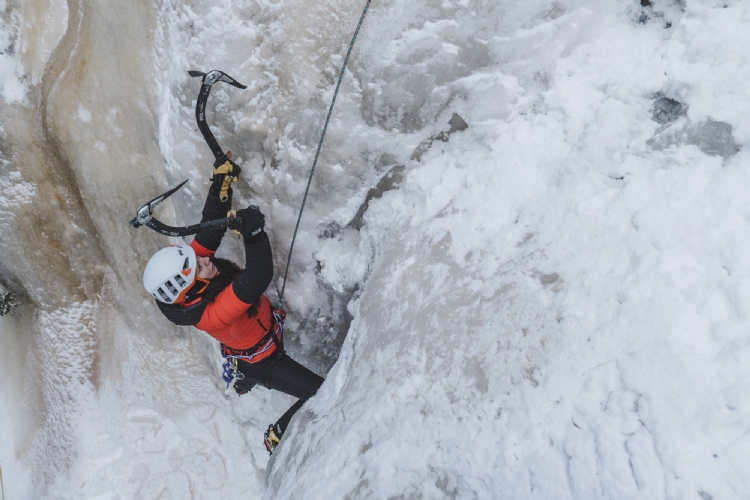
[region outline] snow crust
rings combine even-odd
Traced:
[[[291,355],[327,378],[319,393],[299,413],[270,463],[261,443],[262,431],[294,400],[259,388],[240,398],[221,383],[216,343],[196,331],[170,328],[139,289],[140,268],[165,241],[124,225],[138,205],[189,176],[190,186],[159,213],[164,220],[195,222],[199,216],[211,159],[192,118],[199,81],[188,78],[187,69],[222,69],[249,87],[245,91],[218,85],[212,90],[209,120],[221,144],[243,163],[234,206],[257,203],[265,213],[280,277],[321,128],[345,51],[364,2],[238,0],[155,2],[128,10],[109,2],[71,3],[34,1],[0,3],[0,45],[31,48],[0,53],[0,112],[15,119],[0,129],[0,282],[23,300],[15,315],[0,318],[0,426],[0,459],[7,498],[388,498],[744,498],[750,490],[750,351],[749,223],[750,77],[750,3],[730,0],[562,1],[449,0],[437,2],[374,1],[347,71],[295,247],[286,298],[290,309],[288,347]],[[62,175],[73,188],[51,197],[48,178]],[[242,261],[240,242],[227,238],[220,255]],[[38,175],[50,150],[58,151],[46,175]],[[29,221],[44,220],[42,237],[29,229]],[[63,218],[46,220],[35,212],[39,206]],[[455,128],[454,113],[469,126]]]

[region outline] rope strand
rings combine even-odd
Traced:
[[[370,6],[371,0],[367,0],[366,4],[349,46],[347,53],[342,66],[338,80],[321,135],[317,148],[316,154],[313,162],[308,182],[302,203],[291,243],[282,285],[282,289],[279,295],[279,305],[282,309],[285,303],[284,298],[284,294],[293,250],[302,215],[306,202],[314,173],[327,130],[332,113],[336,100],[345,72],[352,51],[359,32]]]

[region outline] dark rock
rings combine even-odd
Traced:
[[[680,117],[685,115],[687,111],[687,106],[675,100],[665,96],[659,96],[654,102],[652,110],[652,116],[653,120],[660,124],[665,125],[674,122]]]
[[[463,131],[469,128],[468,124],[464,121],[462,117],[455,112],[452,117],[449,121],[450,129],[448,133],[451,134],[457,131]]]
[[[737,153],[740,149],[733,137],[731,124],[709,120],[693,127],[689,134],[692,143],[708,155],[717,155],[726,158],[730,157]]]
[[[357,213],[348,226],[358,230],[364,225],[364,215],[368,208],[371,200],[380,198],[386,192],[396,188],[403,179],[404,165],[396,165],[384,176],[380,180],[376,186],[369,191],[364,201],[360,207]]]
[[[404,175],[405,165],[401,164],[392,167],[387,174],[383,176],[375,187],[369,190],[364,201],[353,218],[346,226],[359,230],[364,224],[364,215],[368,208],[371,200],[380,198],[386,192],[397,188],[403,179]],[[456,113],[454,113],[448,123],[450,127],[447,131],[442,131],[426,139],[419,144],[412,153],[410,159],[420,161],[422,156],[429,150],[435,141],[448,142],[450,137],[454,132],[463,131],[470,127],[461,116]],[[328,237],[332,237],[339,232],[328,228],[324,234]]]

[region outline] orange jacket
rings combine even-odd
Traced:
[[[234,288],[231,284],[220,292],[214,301],[208,304],[205,308],[200,319],[194,326],[208,334],[223,344],[234,349],[248,349],[256,345],[268,332],[272,325],[272,308],[270,300],[264,295],[260,295],[260,303],[254,316],[249,316],[247,310],[253,305],[242,301],[237,295]],[[190,244],[198,257],[212,257],[215,252],[204,247],[195,240]],[[266,349],[261,349],[253,358],[252,362],[257,362],[269,356],[277,349],[272,341]]]

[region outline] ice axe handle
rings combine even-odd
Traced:
[[[228,190],[231,185],[238,177],[232,177],[232,174],[226,174],[221,187],[220,190],[219,198],[221,202],[225,202],[229,200],[229,195]]]
[[[241,235],[241,234],[238,230],[234,228],[234,223],[237,222],[241,222],[241,218],[236,217],[236,213],[234,210],[230,210],[227,214],[227,218],[228,226],[231,230],[239,235]]]

